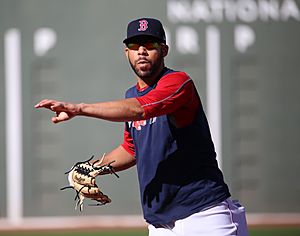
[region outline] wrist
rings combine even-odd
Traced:
[[[86,105],[85,103],[79,103],[77,106],[77,114],[80,115],[84,115],[84,113]]]

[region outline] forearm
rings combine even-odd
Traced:
[[[142,107],[138,101],[134,98],[128,98],[130,99],[119,100],[117,101],[103,102],[91,104],[87,104],[83,103],[79,104],[79,111],[80,109],[79,115],[97,118],[112,121],[130,121],[139,120],[143,119],[144,115],[144,111]]]
[[[120,171],[125,170],[135,165],[136,163],[135,157],[130,154],[121,146],[118,147],[109,153],[105,155],[103,159],[101,163],[96,163],[96,165],[100,165],[100,166],[109,164],[109,162],[116,172]],[[103,157],[99,157],[99,160],[101,160],[102,158]]]

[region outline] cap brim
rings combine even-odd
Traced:
[[[144,34],[140,35],[137,35],[127,38],[123,40],[123,43],[126,44],[133,41],[137,41],[143,39],[147,39],[151,38],[158,41],[158,42],[165,43],[166,43],[166,41],[160,38],[150,34]]]

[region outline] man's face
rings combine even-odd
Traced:
[[[137,40],[126,44],[125,52],[132,68],[136,74],[139,78],[144,79],[151,78],[159,73],[164,63],[164,58],[167,54],[167,46],[163,44],[156,42],[153,40]]]

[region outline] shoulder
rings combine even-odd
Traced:
[[[135,96],[136,92],[136,90],[137,90],[135,85],[133,86],[128,89],[127,90],[125,93],[125,98],[130,98]]]
[[[182,71],[170,71],[170,72],[161,77],[161,78],[158,82],[158,84],[184,84],[192,80],[188,74]]]

